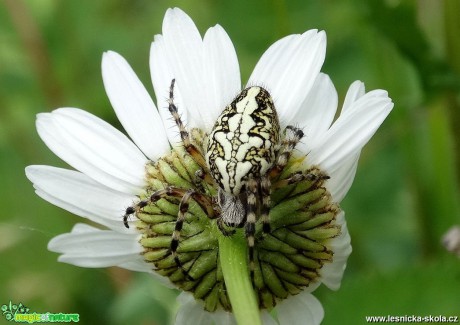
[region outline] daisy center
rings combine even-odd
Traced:
[[[144,249],[143,256],[145,261],[152,265],[152,269],[166,277],[179,289],[191,292],[195,298],[204,302],[204,309],[211,311],[221,308],[230,312],[231,306],[226,290],[219,259],[219,236],[232,236],[234,231],[243,231],[243,229],[225,226],[229,233],[224,233],[218,223],[222,212],[218,200],[218,187],[206,181],[197,162],[183,148],[175,148],[160,159],[146,165],[146,177],[148,185],[139,200],[144,204],[137,204],[135,210],[136,221],[135,226],[142,235],[140,242]],[[283,171],[270,183],[270,232],[263,231],[263,222],[259,218],[255,228],[253,286],[261,309],[271,309],[281,300],[300,292],[320,279],[322,265],[332,262],[334,253],[330,247],[331,239],[340,234],[340,227],[335,220],[340,208],[333,202],[325,184],[328,178],[318,167],[305,165],[305,156],[292,156]],[[200,145],[205,133],[195,128],[191,133],[195,143]]]

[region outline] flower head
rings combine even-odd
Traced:
[[[265,323],[277,322],[266,312],[276,306],[277,321],[284,323],[297,321],[319,323],[324,315],[321,304],[311,293],[322,283],[334,290],[338,290],[351,248],[344,213],[338,205],[351,186],[361,150],[394,106],[384,90],[365,92],[363,83],[357,81],[351,85],[339,116],[335,121],[338,97],[330,78],[320,71],[325,56],[326,38],[324,31],[311,30],[299,35],[290,35],[274,43],[261,57],[247,84],[252,87],[242,92],[238,62],[233,45],[223,28],[218,25],[209,29],[202,39],[192,20],[178,8],[167,10],[163,25],[163,34],[155,36],[150,55],[151,77],[157,100],[156,105],[127,62],[115,52],[103,53],[102,70],[105,89],[117,116],[130,138],[95,116],[77,108],[62,108],[37,115],[38,134],[52,151],[78,171],[45,166],[28,166],[26,172],[40,197],[75,214],[100,224],[101,228],[77,223],[70,233],[59,235],[50,241],[48,248],[61,254],[58,260],[83,267],[100,267],[115,266],[148,273],[165,282],[192,293],[199,303],[189,294],[181,294],[177,323],[200,323],[204,316],[219,322],[226,318],[231,319],[232,303],[228,298],[224,265],[220,259],[223,237],[245,236],[249,245],[249,265],[256,298]],[[263,150],[273,150],[270,164],[264,167],[268,158],[259,153],[252,156],[260,165],[261,174],[242,174],[241,193],[230,193],[217,184],[216,175],[231,177],[232,173],[242,173],[241,168],[221,170],[208,171],[213,152],[225,152],[227,143],[234,145],[236,140],[221,140],[216,130],[227,116],[222,113],[225,107],[242,103],[259,108],[261,104],[251,104],[252,91],[259,93],[261,86],[268,91],[263,102],[275,106],[281,134]],[[230,207],[241,207],[241,224],[233,224],[223,216],[229,194],[240,203]],[[239,130],[246,126],[247,118],[233,124]],[[251,225],[251,211],[261,217]],[[267,127],[267,116],[264,112],[261,123]],[[236,161],[245,163],[250,160],[246,157]],[[260,134],[244,133],[260,138]]]

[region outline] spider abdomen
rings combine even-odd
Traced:
[[[245,181],[250,177],[260,178],[273,165],[275,158],[275,148],[279,141],[280,128],[278,118],[273,101],[268,91],[261,87],[254,87],[245,88],[234,100],[231,104],[227,106],[217,120],[209,136],[205,158],[212,176],[222,190],[233,195],[238,195]]]

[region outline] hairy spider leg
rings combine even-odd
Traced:
[[[156,202],[161,199],[169,196],[183,199],[182,198],[186,195],[187,191],[186,189],[171,186],[164,189],[158,190],[153,193],[146,199],[140,201],[134,205],[127,208],[123,217],[123,221],[126,228],[129,228],[128,219],[130,215],[140,210],[150,204],[154,204]],[[214,215],[214,211],[212,207],[212,203],[208,197],[198,192],[193,191],[192,195],[194,200],[207,212],[208,216],[212,217]]]
[[[174,93],[175,79],[172,79],[169,92],[168,108],[179,130],[180,137],[183,145],[186,151],[188,152],[201,168],[202,172],[201,176],[204,181],[209,184],[214,184],[214,181],[210,175],[207,171],[208,170],[206,162],[204,157],[202,153],[190,140],[190,135],[185,126],[182,120],[178,111],[177,107],[174,102]]]
[[[294,184],[301,182],[305,180],[311,181],[322,180],[326,180],[330,178],[329,176],[321,172],[317,168],[313,168],[308,171],[308,173],[296,172],[292,174],[288,177],[277,181],[273,184],[272,185],[271,189],[273,190],[285,187]]]
[[[179,211],[171,241],[169,252],[173,257],[177,265],[188,278],[192,280],[193,279],[184,268],[177,255],[177,249],[179,245],[180,233],[182,229],[186,214],[188,211],[190,198],[192,198],[203,208],[207,208],[207,214],[213,216],[208,213],[214,213],[213,211],[211,202],[208,197],[192,189],[185,190],[185,189],[174,187],[168,187],[164,189],[156,191],[146,199],[140,201],[133,206],[127,208],[123,219],[125,227],[129,228],[127,220],[130,215],[140,210],[150,204],[152,204],[163,198],[172,197],[180,198]]]
[[[248,244],[249,262],[251,281],[254,282],[254,272],[255,268],[254,257],[255,235],[256,216],[257,210],[257,202],[258,182],[252,177],[247,180],[247,216],[245,226],[245,236]]]
[[[232,236],[236,231],[235,229],[229,230],[225,228],[225,226],[224,222],[222,218],[218,218],[216,224],[217,222],[217,225],[222,234],[227,237]]]
[[[282,145],[279,152],[275,163],[268,173],[271,179],[275,178],[281,174],[287,164],[292,153],[296,146],[300,141],[303,138],[304,134],[302,130],[296,127],[290,125],[286,127],[284,132],[290,131],[293,135],[291,136],[286,135],[285,139],[282,141]]]
[[[194,281],[193,277],[190,276],[188,272],[183,266],[177,254],[177,250],[179,245],[180,237],[181,232],[185,218],[189,208],[189,203],[190,199],[194,193],[197,193],[192,189],[188,189],[182,197],[179,206],[179,210],[178,217],[176,221],[175,228],[173,232],[170,247],[170,252],[173,257],[176,264],[182,271],[190,280]]]
[[[260,196],[262,204],[261,203],[260,217],[262,221],[263,227],[262,229],[265,234],[270,233],[271,228],[270,227],[270,221],[269,216],[271,201],[271,182],[268,174],[261,177],[260,188]]]

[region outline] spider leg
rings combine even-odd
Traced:
[[[205,182],[207,185],[214,186],[215,184],[214,180],[213,180],[211,175],[206,170],[208,169],[199,168],[195,173],[195,180],[194,178],[195,185],[202,186],[202,182]]]
[[[205,188],[203,183],[205,176],[205,175],[204,171],[200,168],[198,169],[197,169],[192,178],[193,185],[194,185],[197,190],[201,192],[205,192]]]
[[[207,170],[205,159],[200,151],[195,145],[191,143],[189,133],[186,129],[178,112],[177,106],[174,103],[174,91],[175,79],[172,79],[169,92],[168,108],[175,122],[179,129],[181,140],[184,146],[185,150],[189,153],[202,169]]]
[[[247,240],[249,257],[249,265],[251,280],[253,283],[254,279],[254,274],[255,266],[254,257],[255,235],[255,230],[257,207],[257,201],[258,183],[254,178],[250,178],[247,182],[247,215],[245,227],[245,235]]]
[[[127,208],[123,217],[123,221],[126,228],[129,228],[128,220],[129,216],[140,210],[150,204],[152,204],[163,198],[170,196],[171,197],[183,198],[188,191],[182,188],[181,188],[171,186],[164,189],[158,190],[145,199],[140,201],[134,205]],[[209,217],[214,217],[214,212],[211,200],[206,196],[198,192],[193,191],[190,195],[194,197],[192,198],[205,210]]]
[[[292,153],[295,147],[300,141],[303,138],[304,134],[302,130],[296,127],[290,125],[285,128],[285,132],[289,131],[293,134],[291,136],[287,136],[283,141],[282,145],[275,164],[268,173],[272,179],[281,174],[287,164]]]
[[[128,228],[129,228],[128,219],[130,215],[135,213],[136,212],[135,207],[131,206],[126,209],[125,214],[123,217],[123,222],[125,227]]]
[[[300,171],[292,174],[288,177],[287,178],[276,181],[272,186],[272,190],[274,190],[285,187],[289,185],[295,184],[301,182],[305,180],[311,181],[320,180],[325,180],[330,178],[329,176],[322,173],[314,173],[314,169],[313,172],[309,172],[305,174],[301,172]]]
[[[185,276],[189,278],[192,282],[194,279],[189,275],[187,270],[183,266],[177,254],[177,249],[179,245],[180,235],[185,219],[186,213],[188,212],[189,204],[190,199],[195,192],[196,191],[192,189],[188,189],[185,193],[182,198],[179,205],[179,210],[178,217],[176,222],[174,231],[172,234],[172,236],[170,248],[170,252],[173,257],[176,264],[181,269]]]
[[[230,236],[231,236],[237,231],[235,230],[228,230],[224,227],[224,223],[222,218],[218,218],[217,221],[217,225],[222,234],[227,237]]]
[[[269,216],[271,200],[271,183],[270,179],[267,174],[261,179],[260,188],[260,195],[262,204],[261,207],[261,218],[263,225],[263,231],[265,234],[270,233],[270,221]]]

